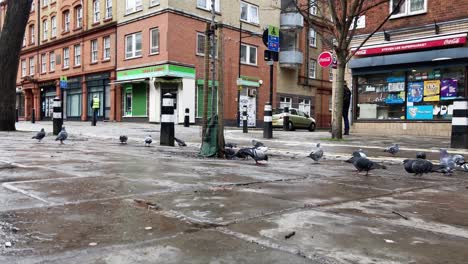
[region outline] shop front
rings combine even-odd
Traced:
[[[190,122],[195,123],[195,68],[169,64],[160,65],[141,68],[119,71],[117,73],[117,79],[115,84],[120,86],[122,97],[122,112],[123,120],[138,119],[143,119],[150,122],[159,123],[161,119],[161,115],[162,95],[168,93],[173,94],[175,105],[175,119],[179,123],[183,123],[184,119],[185,108],[189,108],[190,112]]]
[[[53,100],[57,95],[56,86],[56,82],[54,81],[51,81],[47,82],[39,83],[40,95],[40,120],[51,120],[53,115]]]
[[[17,87],[16,90],[16,107],[19,120],[20,119],[24,119],[25,115],[25,97],[21,87]]]
[[[258,102],[258,93],[260,86],[260,81],[259,83],[260,78],[256,77],[246,76],[242,76],[237,80],[237,84],[239,88],[239,101],[238,110],[241,116],[243,111],[244,106],[247,106],[247,118],[248,122],[247,123],[249,127],[255,127],[261,124],[257,124],[257,120],[258,116],[257,117],[258,108],[257,110]],[[239,126],[242,126],[242,117],[239,120]]]
[[[354,121],[353,130],[359,132],[372,132],[387,134],[401,134],[443,136],[450,136],[453,111],[453,102],[457,100],[465,100],[467,96],[468,47],[447,47],[447,43],[455,43],[463,45],[466,41],[466,34],[458,39],[453,36],[447,37],[450,41],[438,37],[440,45],[438,49],[426,50],[394,54],[388,54],[390,50],[401,50],[404,45],[415,45],[411,43],[377,48],[385,54],[374,53],[377,51],[369,49],[367,54],[377,54],[371,57],[353,59],[350,63],[353,77]],[[417,41],[419,47],[426,46],[434,40]]]
[[[95,96],[98,97],[100,102],[101,102],[99,110],[97,115],[98,119],[102,119],[106,120],[109,119],[110,113],[110,83],[109,85],[110,73],[102,73],[98,74],[94,74],[85,76],[87,91],[87,113],[88,119],[92,118],[93,110],[91,104],[92,100]]]
[[[82,77],[73,77],[67,79],[67,88],[63,89],[63,93],[64,105],[65,113],[64,118],[68,120],[80,120],[81,116],[82,104]]]

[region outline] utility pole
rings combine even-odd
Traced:
[[[204,139],[206,135],[207,126],[208,106],[208,91],[209,85],[208,86],[209,79],[210,62],[209,64],[210,43],[209,35],[210,29],[210,24],[206,23],[205,38],[205,43],[204,55],[205,53],[204,62],[205,71],[204,74],[203,103],[202,124],[202,138]]]
[[[211,12],[212,16],[210,25],[211,41],[211,67],[212,73],[211,94],[211,119],[213,123],[216,115],[215,108],[215,93],[216,85],[215,87],[216,73],[216,24],[215,19],[216,15],[215,10],[215,2],[217,1],[212,0],[211,3]]]
[[[223,112],[224,106],[224,53],[223,28],[221,24],[218,28],[218,80],[218,131],[217,143],[218,147],[218,158],[224,158],[224,147],[225,143],[224,134],[224,110]]]

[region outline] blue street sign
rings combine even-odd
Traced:
[[[279,52],[279,43],[272,42],[268,42],[268,50],[275,52]]]
[[[60,79],[60,88],[62,89],[66,89],[68,88],[68,84],[67,77],[65,76],[61,76]]]
[[[269,26],[268,31],[268,50],[275,52],[279,52],[279,41],[280,43],[279,36],[279,27]]]

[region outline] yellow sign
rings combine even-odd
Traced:
[[[425,81],[424,84],[424,101],[439,101],[440,99],[440,80],[433,80],[431,81]]]

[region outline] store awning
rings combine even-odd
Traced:
[[[149,78],[143,78],[139,79],[133,79],[129,80],[115,81],[108,83],[111,84],[119,84],[132,83],[136,83],[145,82],[149,81]]]
[[[402,54],[379,56],[369,57],[356,59],[352,59],[349,63],[349,68],[352,68],[354,74],[365,69],[379,70],[376,68],[383,68],[390,69],[390,66],[407,65],[410,67],[431,66],[435,64],[444,65],[456,65],[454,64],[464,65],[468,64],[468,48],[464,47],[459,48],[445,49],[416,52]]]

